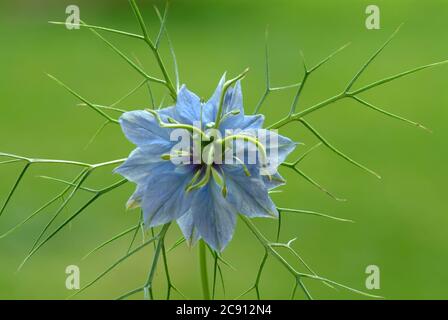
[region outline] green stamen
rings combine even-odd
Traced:
[[[171,153],[169,154],[162,154],[161,157],[162,160],[170,160],[181,157],[187,157],[191,156],[191,153],[185,151],[179,150],[174,150],[174,153],[176,154]]]
[[[244,171],[247,177],[251,176],[251,174],[248,168],[244,163],[242,160],[235,156],[233,158],[241,165],[242,165]]]
[[[192,187],[198,179],[202,172],[202,169],[198,170],[197,171],[194,175],[191,181],[187,184],[186,189],[185,187],[186,192],[190,191],[190,187]]]
[[[197,133],[202,137],[208,140],[208,136],[199,128],[191,125],[176,123],[167,123],[163,122],[159,115],[156,111],[148,109],[144,110],[146,111],[153,115],[157,121],[160,127],[165,128],[170,128],[177,129],[175,128],[181,129],[185,129],[193,133]]]
[[[212,166],[210,165],[208,165],[205,170],[205,173],[202,179],[197,183],[188,187],[187,187],[186,191],[189,192],[193,190],[199,189],[205,186],[209,181],[211,176],[211,172]]]
[[[225,144],[227,141],[232,140],[241,140],[253,143],[257,148],[260,151],[262,159],[261,161],[263,167],[266,166],[267,162],[267,155],[266,150],[263,144],[256,138],[244,135],[230,135],[219,141],[221,144]]]
[[[225,176],[223,171],[220,167],[220,172],[219,172],[214,168],[212,166],[212,176],[215,181],[222,189],[222,194],[225,198],[227,194],[227,189],[225,180]]]

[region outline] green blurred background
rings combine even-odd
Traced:
[[[309,119],[329,140],[352,157],[379,172],[384,179],[378,180],[344,161],[325,148],[318,149],[302,165],[302,170],[348,202],[336,202],[299,177],[283,170],[289,185],[273,197],[279,206],[315,210],[355,220],[355,224],[335,222],[297,214],[285,214],[281,240],[285,241],[298,236],[295,247],[320,275],[365,290],[365,268],[373,263],[381,269],[381,289],[370,292],[391,299],[448,299],[448,254],[446,178],[448,161],[447,138],[448,66],[440,66],[397,81],[365,93],[363,97],[383,108],[418,121],[434,130],[432,134],[383,116],[350,101],[335,104],[311,115]],[[246,109],[252,110],[264,90],[264,30],[269,25],[273,86],[299,82],[303,72],[299,53],[302,49],[310,66],[350,40],[353,44],[310,78],[299,108],[303,108],[339,92],[357,69],[385,40],[400,23],[406,23],[398,36],[361,78],[358,86],[413,67],[448,58],[448,4],[445,0],[416,1],[374,1],[381,8],[381,30],[367,30],[364,25],[366,7],[372,1],[285,1],[190,0],[172,2],[167,26],[177,54],[182,81],[201,96],[209,97],[224,70],[233,76],[249,65],[251,71],[243,86]],[[137,32],[138,26],[126,1],[20,1],[1,1],[0,8],[0,112],[0,150],[33,157],[63,158],[95,163],[124,157],[133,149],[117,127],[109,126],[89,148],[84,147],[103,121],[94,112],[75,105],[79,102],[48,78],[45,73],[53,74],[91,100],[101,104],[110,104],[138,84],[140,77],[88,30],[68,31],[62,26],[47,25],[48,20],[65,21],[65,7],[70,4],[80,5],[82,19],[89,23]],[[85,284],[125,253],[130,239],[126,238],[109,246],[88,260],[80,261],[83,255],[98,244],[134,224],[138,218],[138,211],[125,212],[124,205],[134,187],[129,184],[97,202],[40,251],[19,273],[15,272],[42,228],[55,211],[53,207],[10,236],[0,240],[0,299],[44,299],[65,298],[71,293],[65,287],[65,267],[73,263],[81,267],[81,284]],[[0,222],[2,233],[27,216],[61,189],[61,185],[40,179],[38,175],[50,175],[68,179],[74,176],[75,170],[62,166],[37,166],[27,175]],[[227,298],[234,298],[252,285],[263,250],[240,220],[234,239],[223,255],[237,270],[223,267]],[[153,250],[149,246],[79,297],[104,299],[113,298],[140,285],[145,281]],[[182,246],[168,255],[173,282],[189,298],[201,298],[196,250]],[[261,284],[262,298],[288,299],[294,280],[275,260],[269,260]],[[141,43],[108,34],[108,38],[129,55],[138,57],[148,72],[159,75],[152,57]],[[272,94],[263,108],[270,124],[287,113],[294,93],[290,90]],[[306,281],[314,297],[324,299],[362,299],[359,295],[331,289],[319,283]],[[0,193],[2,202],[20,170],[20,165],[0,166]],[[318,141],[295,123],[281,131],[295,140],[306,143],[295,155],[299,154]],[[148,106],[147,92],[143,89],[119,106],[130,109]],[[104,169],[89,180],[90,187],[103,186],[119,178]],[[151,1],[139,1],[153,35],[158,28]],[[154,288],[157,298],[165,295],[164,274],[160,267]],[[255,221],[270,238],[275,236],[276,222]],[[81,193],[65,213],[65,218],[87,198]],[[176,226],[168,234],[168,245],[174,243],[181,234]],[[169,59],[169,52],[165,43],[161,52]],[[164,94],[155,89],[158,102]],[[218,285],[218,298],[225,297]],[[299,290],[296,298],[304,298]]]

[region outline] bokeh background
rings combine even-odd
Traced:
[[[320,275],[365,290],[365,268],[373,263],[381,269],[381,289],[370,292],[391,299],[448,299],[448,261],[447,138],[448,66],[441,66],[397,81],[365,93],[363,97],[383,108],[418,121],[434,130],[432,134],[376,113],[350,101],[335,104],[311,115],[309,119],[330,141],[355,159],[378,171],[384,178],[379,180],[346,162],[324,147],[313,153],[301,166],[304,171],[339,196],[347,198],[348,202],[337,202],[291,172],[283,171],[289,182],[283,193],[273,195],[279,206],[314,210],[355,220],[355,224],[335,222],[297,214],[285,214],[281,239],[285,241],[297,237],[295,247]],[[167,26],[177,54],[182,82],[205,98],[212,93],[222,73],[237,74],[247,66],[252,69],[243,86],[246,109],[252,110],[264,90],[264,31],[269,26],[273,86],[300,82],[302,71],[299,51],[303,50],[310,66],[334,50],[349,41],[353,44],[310,78],[299,107],[303,108],[339,92],[364,61],[380,46],[399,24],[405,23],[398,36],[361,78],[358,86],[419,65],[447,59],[448,4],[445,0],[416,1],[374,1],[381,8],[381,30],[367,30],[364,25],[366,7],[372,1],[290,1],[190,0],[172,2]],[[0,2],[0,150],[28,156],[77,160],[95,163],[125,157],[132,149],[117,127],[110,126],[86,149],[88,142],[103,120],[87,109],[76,106],[78,102],[44,74],[52,73],[92,101],[102,104],[111,104],[136,85],[141,78],[89,30],[69,31],[63,27],[46,24],[48,20],[65,21],[65,7],[70,4],[79,4],[82,19],[89,23],[138,32],[138,27],[127,1],[19,1]],[[0,241],[0,299],[62,299],[71,293],[65,287],[65,266],[73,264],[81,267],[81,283],[85,284],[126,252],[130,236],[110,245],[88,260],[80,261],[83,255],[101,242],[136,223],[139,211],[125,212],[124,205],[134,187],[130,183],[97,202],[47,245],[17,274],[16,269],[56,207],[46,211],[19,230]],[[42,174],[67,179],[74,177],[74,169],[62,166],[36,166],[28,174],[0,221],[2,233],[27,216],[60,190],[62,186],[39,178]],[[223,267],[227,298],[234,298],[251,286],[264,251],[240,220],[234,239],[223,254],[236,270]],[[146,280],[153,249],[148,246],[78,298],[110,299],[134,288]],[[196,249],[181,246],[168,255],[173,282],[189,298],[201,298]],[[275,261],[269,259],[261,283],[262,298],[289,298],[294,279]],[[108,38],[126,53],[139,59],[150,73],[159,75],[152,57],[142,43],[108,34]],[[294,90],[271,94],[263,108],[270,124],[289,110]],[[335,291],[319,283],[306,281],[314,297],[324,299],[360,299],[364,297],[341,290]],[[2,202],[20,171],[20,165],[10,164],[0,166],[0,193]],[[284,128],[283,133],[307,145],[299,148],[296,157],[318,141],[296,124]],[[119,105],[123,108],[133,109],[150,105],[145,88]],[[153,1],[138,1],[153,35],[157,29],[157,19],[152,9]],[[88,181],[91,187],[104,186],[119,178],[103,169]],[[165,295],[164,274],[160,267],[154,288],[157,298]],[[275,235],[276,221],[255,221],[271,239]],[[86,194],[80,194],[58,223],[86,200]],[[180,237],[176,226],[168,234],[168,247]],[[169,52],[165,43],[161,51],[169,62]],[[164,93],[155,87],[156,98],[159,102]],[[225,297],[219,285],[217,298]],[[304,298],[299,290],[296,298]],[[253,291],[246,298],[255,298]]]

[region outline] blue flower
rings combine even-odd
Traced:
[[[267,130],[261,131],[264,120],[263,115],[245,115],[240,81],[236,82],[235,86],[226,88],[224,75],[212,96],[206,103],[184,86],[179,91],[175,106],[157,110],[133,111],[124,113],[119,120],[125,136],[137,147],[116,171],[130,181],[138,186],[128,202],[128,207],[142,207],[146,227],[154,227],[176,220],[187,240],[192,244],[201,238],[216,251],[222,251],[232,238],[238,213],[251,217],[277,217],[278,213],[274,204],[269,195],[269,191],[285,182],[276,169],[294,149],[296,144],[289,139]],[[185,160],[193,160],[192,151],[199,140],[199,146],[208,151],[205,155],[213,156],[207,160],[201,158],[199,162],[185,161],[180,163],[173,160],[173,151],[179,142],[171,137],[174,130],[183,130],[191,139],[188,145],[191,149],[179,151],[179,157]],[[219,151],[232,158],[233,162],[217,161],[215,157]],[[247,155],[250,150],[256,151],[255,162],[251,162],[240,155]],[[211,139],[207,132],[213,128],[221,134],[221,138]],[[237,134],[227,135],[228,130],[238,130]],[[264,171],[268,165],[272,166],[268,174]],[[203,141],[204,136],[210,140]]]

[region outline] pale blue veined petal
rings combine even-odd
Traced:
[[[182,123],[191,125],[195,122],[199,122],[201,118],[201,105],[200,98],[195,94],[187,89],[185,85],[183,85],[178,93],[178,97],[175,108],[176,120],[178,120]]]
[[[174,220],[176,220],[186,213],[190,209],[191,203],[192,195],[185,192],[186,185],[192,179],[192,174],[181,174],[174,171],[160,174],[156,173],[147,181],[146,187],[143,193],[141,204],[144,214],[145,225],[152,227],[164,224]]]
[[[201,237],[215,250],[219,252],[223,250],[231,239],[234,232],[237,214],[235,209],[224,197],[220,188],[212,179],[206,186],[194,192],[195,194],[193,199],[191,208],[195,226],[198,230]]]
[[[177,222],[188,244],[191,246],[195,245],[198,240],[200,239],[200,235],[197,229],[194,224],[193,214],[192,213],[191,209],[188,211],[177,220]]]
[[[172,144],[169,139],[171,131],[160,127],[153,115],[146,111],[141,110],[125,112],[119,119],[119,122],[126,137],[134,144],[140,147],[152,145],[157,146],[169,145]]]
[[[267,187],[261,176],[256,173],[257,170],[252,170],[251,176],[247,176],[241,165],[223,165],[222,167],[225,179],[227,191],[227,200],[237,209],[239,213],[246,215],[251,218],[256,217],[277,217],[278,213],[275,205],[269,196]]]

